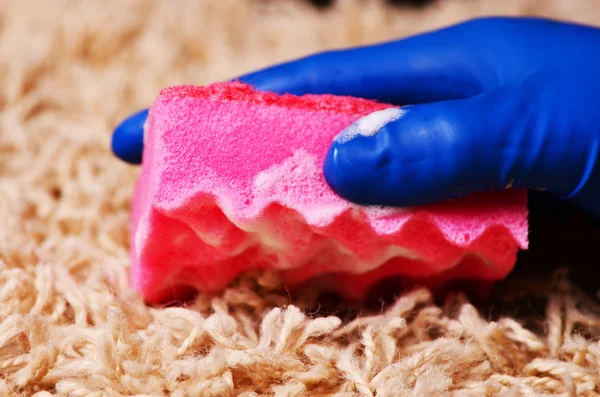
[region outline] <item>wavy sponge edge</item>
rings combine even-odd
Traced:
[[[371,287],[382,280],[398,276],[404,281],[415,280],[435,288],[453,280],[467,278],[491,282],[504,278],[513,268],[518,250],[528,248],[527,194],[521,190],[507,190],[474,195],[449,202],[410,208],[361,207],[343,200],[329,188],[322,173],[322,164],[333,137],[360,117],[393,106],[358,98],[324,95],[294,96],[260,92],[245,84],[233,82],[200,87],[178,86],[161,91],[150,110],[146,131],[141,173],[136,184],[132,212],[131,243],[131,284],[150,302],[162,302],[189,288],[206,292],[219,292],[243,272],[260,269],[275,269],[289,287],[296,287],[310,280],[320,279],[349,299],[363,299]]]

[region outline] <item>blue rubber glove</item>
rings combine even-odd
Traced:
[[[325,93],[357,96],[405,106],[405,112],[390,112],[368,116],[346,130],[333,142],[324,166],[326,180],[340,196],[359,204],[410,206],[457,198],[474,192],[511,187],[546,190],[557,197],[568,200],[594,215],[600,214],[600,29],[533,18],[483,18],[401,40],[372,46],[322,53],[255,72],[239,78],[260,90],[294,94]],[[138,152],[131,149],[141,147],[143,117],[137,115],[121,124],[115,131],[113,145],[116,155],[126,160],[138,162]]]

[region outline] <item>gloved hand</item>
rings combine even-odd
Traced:
[[[593,214],[600,215],[600,29],[533,18],[483,18],[401,40],[377,45],[322,53],[255,72],[239,78],[260,90],[297,94],[324,93],[362,97],[405,106],[405,113],[364,117],[361,124],[352,126],[333,142],[324,166],[326,180],[339,195],[358,204],[409,206],[456,198],[473,192],[511,187],[546,190],[557,197],[567,199]],[[114,132],[113,145],[115,153],[126,161],[139,162],[145,112],[123,122]]]

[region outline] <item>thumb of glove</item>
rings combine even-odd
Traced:
[[[598,140],[590,136],[573,133],[568,111],[555,112],[553,108],[554,101],[535,95],[536,88],[521,84],[504,86],[471,98],[438,102],[384,110],[363,117],[340,133],[334,140],[325,160],[324,167],[325,178],[333,190],[347,200],[364,205],[412,206],[458,198],[474,192],[510,188],[542,189],[564,198],[573,198],[590,179],[597,158]]]

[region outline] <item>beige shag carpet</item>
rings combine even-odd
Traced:
[[[562,272],[508,282],[489,306],[475,306],[461,293],[437,303],[425,289],[411,292],[382,307],[351,307],[333,299],[319,301],[311,294],[292,299],[271,274],[249,275],[220,296],[200,296],[196,301],[166,308],[150,308],[127,286],[129,204],[137,171],[112,157],[109,148],[111,129],[126,115],[149,104],[160,88],[179,83],[202,84],[235,76],[255,68],[327,48],[360,44],[399,37],[486,14],[549,16],[600,24],[599,0],[443,0],[424,9],[392,8],[381,1],[339,0],[333,9],[321,12],[302,2],[281,0],[0,0],[0,396],[290,396],[589,396],[598,395],[600,388],[599,306],[594,297],[579,292]]]

